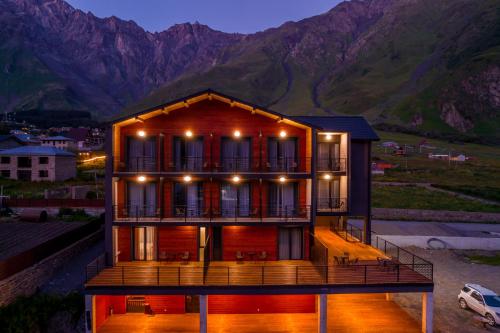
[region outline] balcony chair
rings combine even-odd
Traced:
[[[244,258],[245,258],[241,251],[237,251],[236,254],[236,259],[239,263],[243,263]]]
[[[258,259],[261,260],[266,260],[267,258],[267,253],[266,251],[262,251],[259,256]]]
[[[341,261],[340,260],[337,256],[333,256],[334,260],[334,265],[342,265]]]
[[[203,211],[202,216],[202,217],[206,218],[210,217],[210,208],[207,208]]]
[[[189,259],[190,256],[189,251],[185,251],[185,252],[181,254],[180,258],[183,263],[186,264],[188,263]]]
[[[185,216],[186,211],[185,208],[181,208],[177,207],[175,208],[176,214],[176,216]]]
[[[163,261],[167,260],[168,256],[167,258],[167,255],[166,251],[160,251],[159,258],[160,261]]]
[[[250,214],[250,217],[258,217],[259,215],[259,208],[253,208],[253,209]]]

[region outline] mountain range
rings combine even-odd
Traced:
[[[361,114],[382,128],[442,135],[456,135],[498,142],[500,138],[500,0],[355,0],[343,2],[323,14],[252,34],[237,34],[220,32],[198,23],[179,24],[157,33],[148,32],[132,21],[125,21],[115,17],[101,18],[74,8],[62,0],[0,0],[0,109],[8,112],[89,111],[98,119],[107,119],[209,88],[291,115]]]

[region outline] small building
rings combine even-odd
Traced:
[[[58,148],[64,150],[72,149],[76,149],[77,148],[76,143],[74,139],[63,136],[53,136],[49,137],[41,138],[41,146],[53,147]]]
[[[0,150],[10,149],[23,146],[30,145],[37,145],[39,142],[33,138],[33,137],[28,134],[23,133],[21,134],[15,133],[17,134],[0,135]]]
[[[3,178],[7,178],[19,180],[34,181],[62,181],[76,177],[76,159],[75,154],[54,147],[40,146],[23,146],[6,150],[0,152],[0,174]]]

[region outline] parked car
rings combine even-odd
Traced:
[[[489,325],[494,326],[496,324],[500,324],[500,296],[493,291],[476,284],[465,284],[458,296],[459,306],[463,309],[469,308],[472,310],[477,312],[486,318]]]

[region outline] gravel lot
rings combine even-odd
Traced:
[[[441,333],[463,333],[488,331],[493,332],[500,332],[500,326],[488,329],[484,329],[477,320],[473,318],[478,314],[469,310],[463,310],[459,308],[458,303],[457,296],[464,283],[476,283],[500,293],[500,266],[495,266],[476,264],[471,263],[466,259],[464,255],[468,251],[440,250],[428,250],[412,247],[407,250],[433,262],[434,266],[434,279],[435,283],[434,298],[434,332]],[[397,294],[394,298],[409,314],[419,321],[421,320],[421,305],[420,294]]]

